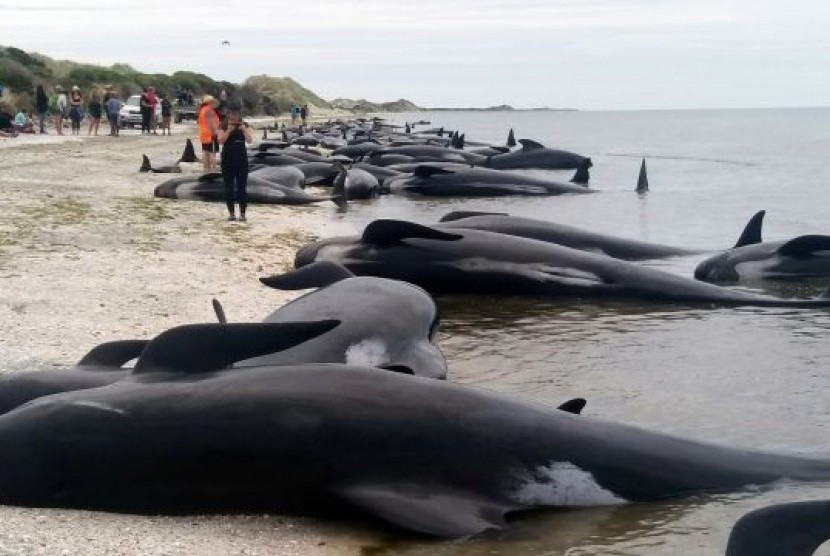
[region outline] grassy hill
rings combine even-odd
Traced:
[[[143,86],[153,86],[173,99],[178,89],[191,89],[196,97],[207,93],[217,96],[222,89],[240,101],[245,112],[270,115],[289,112],[291,106],[308,104],[313,111],[334,109],[339,107],[327,101],[289,77],[251,76],[242,85],[214,79],[206,75],[188,71],[178,71],[172,74],[150,74],[139,71],[126,64],[103,66],[64,60],[56,60],[40,54],[26,52],[17,48],[0,46],[0,82],[7,88],[1,100],[12,108],[25,110],[33,108],[35,85],[43,84],[48,94],[52,94],[56,85],[62,85],[65,89],[78,84],[89,98],[90,91],[102,93],[106,86],[114,87],[123,99],[140,92]],[[413,103],[402,99],[393,103],[372,104],[365,101],[355,101],[356,107],[344,110],[359,112],[374,111],[363,109],[368,106],[390,106],[376,111],[393,111],[395,106],[418,109]]]

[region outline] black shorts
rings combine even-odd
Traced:
[[[218,139],[214,138],[210,143],[203,143],[201,144],[203,152],[212,153],[219,153],[219,146]]]

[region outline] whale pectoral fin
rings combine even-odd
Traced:
[[[325,333],[339,325],[340,320],[322,320],[313,322],[275,323],[194,324],[172,328],[153,339],[141,353],[133,372],[137,374],[158,371],[196,373],[221,370],[236,362],[285,350]]]
[[[446,214],[440,218],[439,222],[447,222],[454,221],[471,217],[482,216],[509,216],[509,213],[490,212],[468,211],[453,211]]]
[[[416,167],[413,173],[414,176],[425,179],[430,177],[434,175],[454,174],[455,172],[443,168],[427,165],[421,165]]]
[[[449,233],[411,222],[386,219],[380,219],[372,222],[366,226],[362,235],[362,242],[366,243],[383,245],[395,243],[404,239],[414,238],[450,241],[462,239],[462,235]]]
[[[222,324],[226,324],[227,322],[226,314],[222,305],[220,301],[214,298],[211,303],[218,322]]]
[[[765,210],[761,210],[752,216],[744,228],[739,238],[733,248],[740,247],[747,245],[761,243],[762,241],[762,231],[763,221],[765,214]]]
[[[521,139],[517,142],[522,145],[522,150],[532,150],[541,149],[545,148],[544,145],[532,140],[526,139]]]
[[[95,347],[82,357],[76,366],[83,367],[120,367],[132,359],[138,358],[146,347],[151,342],[148,340],[121,340],[102,343]]]
[[[596,274],[569,267],[555,267],[546,265],[527,266],[527,272],[541,280],[546,282],[558,284],[565,286],[574,286],[587,287],[600,285],[609,283],[600,276]]]
[[[575,398],[565,402],[558,406],[559,410],[574,414],[579,415],[587,404],[587,401],[583,398]]]
[[[830,236],[820,235],[805,235],[793,239],[780,246],[777,251],[779,255],[797,258],[807,258],[819,251],[830,251]]]
[[[464,493],[459,493],[444,489],[431,493],[427,488],[410,485],[392,485],[355,486],[339,489],[338,494],[346,500],[386,521],[408,530],[428,535],[447,538],[467,538],[491,529],[499,530],[505,527],[504,515],[509,511],[519,509]]]
[[[324,287],[354,276],[350,271],[341,265],[330,261],[319,261],[283,274],[260,278],[261,282],[265,285],[276,289],[287,290],[293,290]]]

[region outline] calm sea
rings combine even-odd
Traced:
[[[705,441],[756,449],[830,457],[830,311],[779,309],[728,309],[585,300],[545,301],[508,298],[439,298],[443,319],[439,342],[450,363],[450,379],[552,406],[577,395],[589,399],[585,414]],[[490,210],[550,220],[617,235],[673,245],[718,250],[732,245],[752,213],[766,208],[765,240],[787,239],[797,235],[830,232],[830,166],[830,109],[719,110],[715,111],[428,113],[389,115],[396,122],[424,119],[466,133],[467,138],[503,144],[511,126],[517,136],[590,156],[594,162],[591,184],[600,194],[568,197],[435,200],[391,197],[356,205],[328,226],[328,234],[353,233],[375,218],[402,218],[430,224],[452,209]],[[667,503],[537,513],[515,518],[509,534],[463,543],[396,542],[379,551],[383,554],[493,555],[623,554],[630,555],[722,554],[733,522],[748,510],[776,502],[830,497],[830,485],[783,485],[726,495],[708,495]],[[664,270],[690,276],[701,255],[653,263]],[[810,294],[824,286],[821,282],[807,285],[752,285],[770,292]],[[640,161],[646,157],[651,191],[642,198],[634,192]],[[559,178],[569,178],[572,172],[549,172]]]

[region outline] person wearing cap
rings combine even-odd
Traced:
[[[206,173],[217,168],[216,159],[216,155],[219,149],[218,135],[219,122],[215,111],[215,100],[212,95],[206,94],[203,98],[198,113],[197,121],[199,132],[199,140],[202,146],[203,156],[203,168]]]
[[[63,120],[67,117],[68,105],[67,97],[62,86],[59,85],[55,87],[57,95],[54,105],[55,126],[58,134],[63,136]]]

